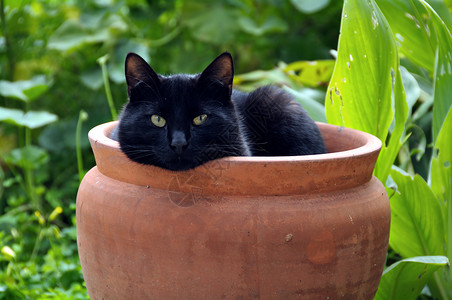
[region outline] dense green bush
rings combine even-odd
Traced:
[[[126,100],[123,67],[126,52],[139,52],[159,73],[198,72],[225,49],[233,53],[237,76],[234,82],[237,88],[248,90],[267,83],[278,84],[293,93],[315,119],[360,129],[378,136],[384,145],[374,174],[386,185],[393,209],[388,267],[384,274],[377,298],[394,299],[401,295],[415,299],[427,284],[423,294],[445,299],[452,297],[450,267],[442,268],[452,257],[451,155],[452,105],[452,74],[451,1],[435,1],[411,0],[332,1],[324,0],[195,1],[191,0],[65,0],[0,0],[1,35],[0,46],[0,299],[84,299],[88,297],[83,281],[76,246],[75,219],[75,199],[80,177],[95,163],[86,136],[89,128],[112,119]],[[341,35],[337,52],[329,50],[337,47],[339,31]]]

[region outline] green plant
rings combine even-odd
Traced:
[[[382,139],[383,147],[376,165],[375,174],[387,187],[392,209],[392,219],[390,241],[391,248],[405,258],[404,263],[388,269],[384,274],[376,299],[396,299],[403,291],[412,290],[405,297],[416,298],[427,282],[431,293],[436,298],[447,299],[452,297],[452,281],[450,267],[433,272],[440,265],[446,265],[451,258],[452,215],[451,172],[451,157],[452,103],[449,96],[452,85],[452,58],[450,54],[452,39],[449,29],[434,10],[424,1],[401,0],[397,1],[376,0],[367,2],[345,1],[344,5],[336,66],[330,83],[325,101],[328,122],[367,131]],[[429,184],[419,175],[410,175],[392,164],[404,165],[407,170],[412,158],[399,154],[410,153],[410,143],[405,143],[411,136],[405,134],[413,122],[408,113],[411,109],[414,116],[422,107],[424,115],[427,110],[424,104],[417,105],[418,98],[411,102],[406,101],[404,85],[408,86],[406,77],[404,82],[401,74],[403,69],[399,66],[399,55],[403,55],[407,61],[407,68],[411,68],[414,82],[431,83],[433,92],[432,98],[427,105],[433,106],[432,127],[432,141],[434,149],[429,172]],[[409,262],[416,263],[409,272],[401,267]],[[431,255],[443,255],[435,260]]]

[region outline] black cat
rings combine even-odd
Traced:
[[[231,55],[227,51],[216,58],[202,73],[195,75],[179,74],[168,76],[158,75],[138,54],[128,53],[125,64],[125,73],[128,89],[129,100],[121,114],[119,124],[110,137],[119,141],[121,149],[131,160],[142,164],[153,165],[172,170],[185,170],[193,168],[211,160],[228,156],[278,156],[320,154],[326,152],[323,140],[317,126],[291,95],[281,89],[269,86],[258,89],[251,93],[243,93],[232,89],[233,75],[233,61]]]

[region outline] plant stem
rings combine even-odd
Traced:
[[[42,227],[39,232],[37,239],[36,237],[35,245],[34,245],[32,253],[30,257],[29,261],[34,261],[37,255],[37,251],[38,252],[42,241],[44,236]]]
[[[97,60],[101,67],[103,79],[105,90],[106,95],[110,110],[113,121],[117,119],[117,114],[112,95],[109,80],[108,71],[106,63],[108,59],[108,54],[101,57]]]
[[[8,60],[7,80],[12,80],[14,72],[15,65],[14,58],[9,37],[7,30],[6,20],[5,16],[4,5],[4,0],[0,0],[0,10],[1,28],[3,33],[5,44],[6,53]]]
[[[33,170],[26,168],[24,173],[27,192],[30,198],[30,200],[35,209],[38,209],[39,204],[35,192],[34,181]],[[31,129],[29,128],[25,128],[25,148],[27,148],[31,146]]]
[[[85,111],[81,110],[79,114],[79,117],[76,128],[76,147],[77,161],[79,177],[80,182],[81,182],[85,174],[83,167],[83,162],[81,144],[81,135],[82,123],[88,118],[88,114]]]
[[[33,170],[29,168],[25,168],[24,172],[25,182],[27,190],[28,196],[29,194],[31,204],[33,205],[35,209],[39,209],[39,202],[36,196],[35,192],[34,181]],[[25,128],[25,144],[24,148],[26,149],[30,147],[32,143],[31,130],[30,128],[26,127]],[[27,102],[25,108],[26,113],[29,109],[29,103]]]

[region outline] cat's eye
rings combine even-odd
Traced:
[[[166,124],[166,120],[162,117],[158,115],[152,115],[151,118],[152,123],[156,126],[159,127],[164,127]]]
[[[200,125],[204,123],[206,121],[207,117],[206,113],[198,116],[193,119],[193,123],[196,125]]]

